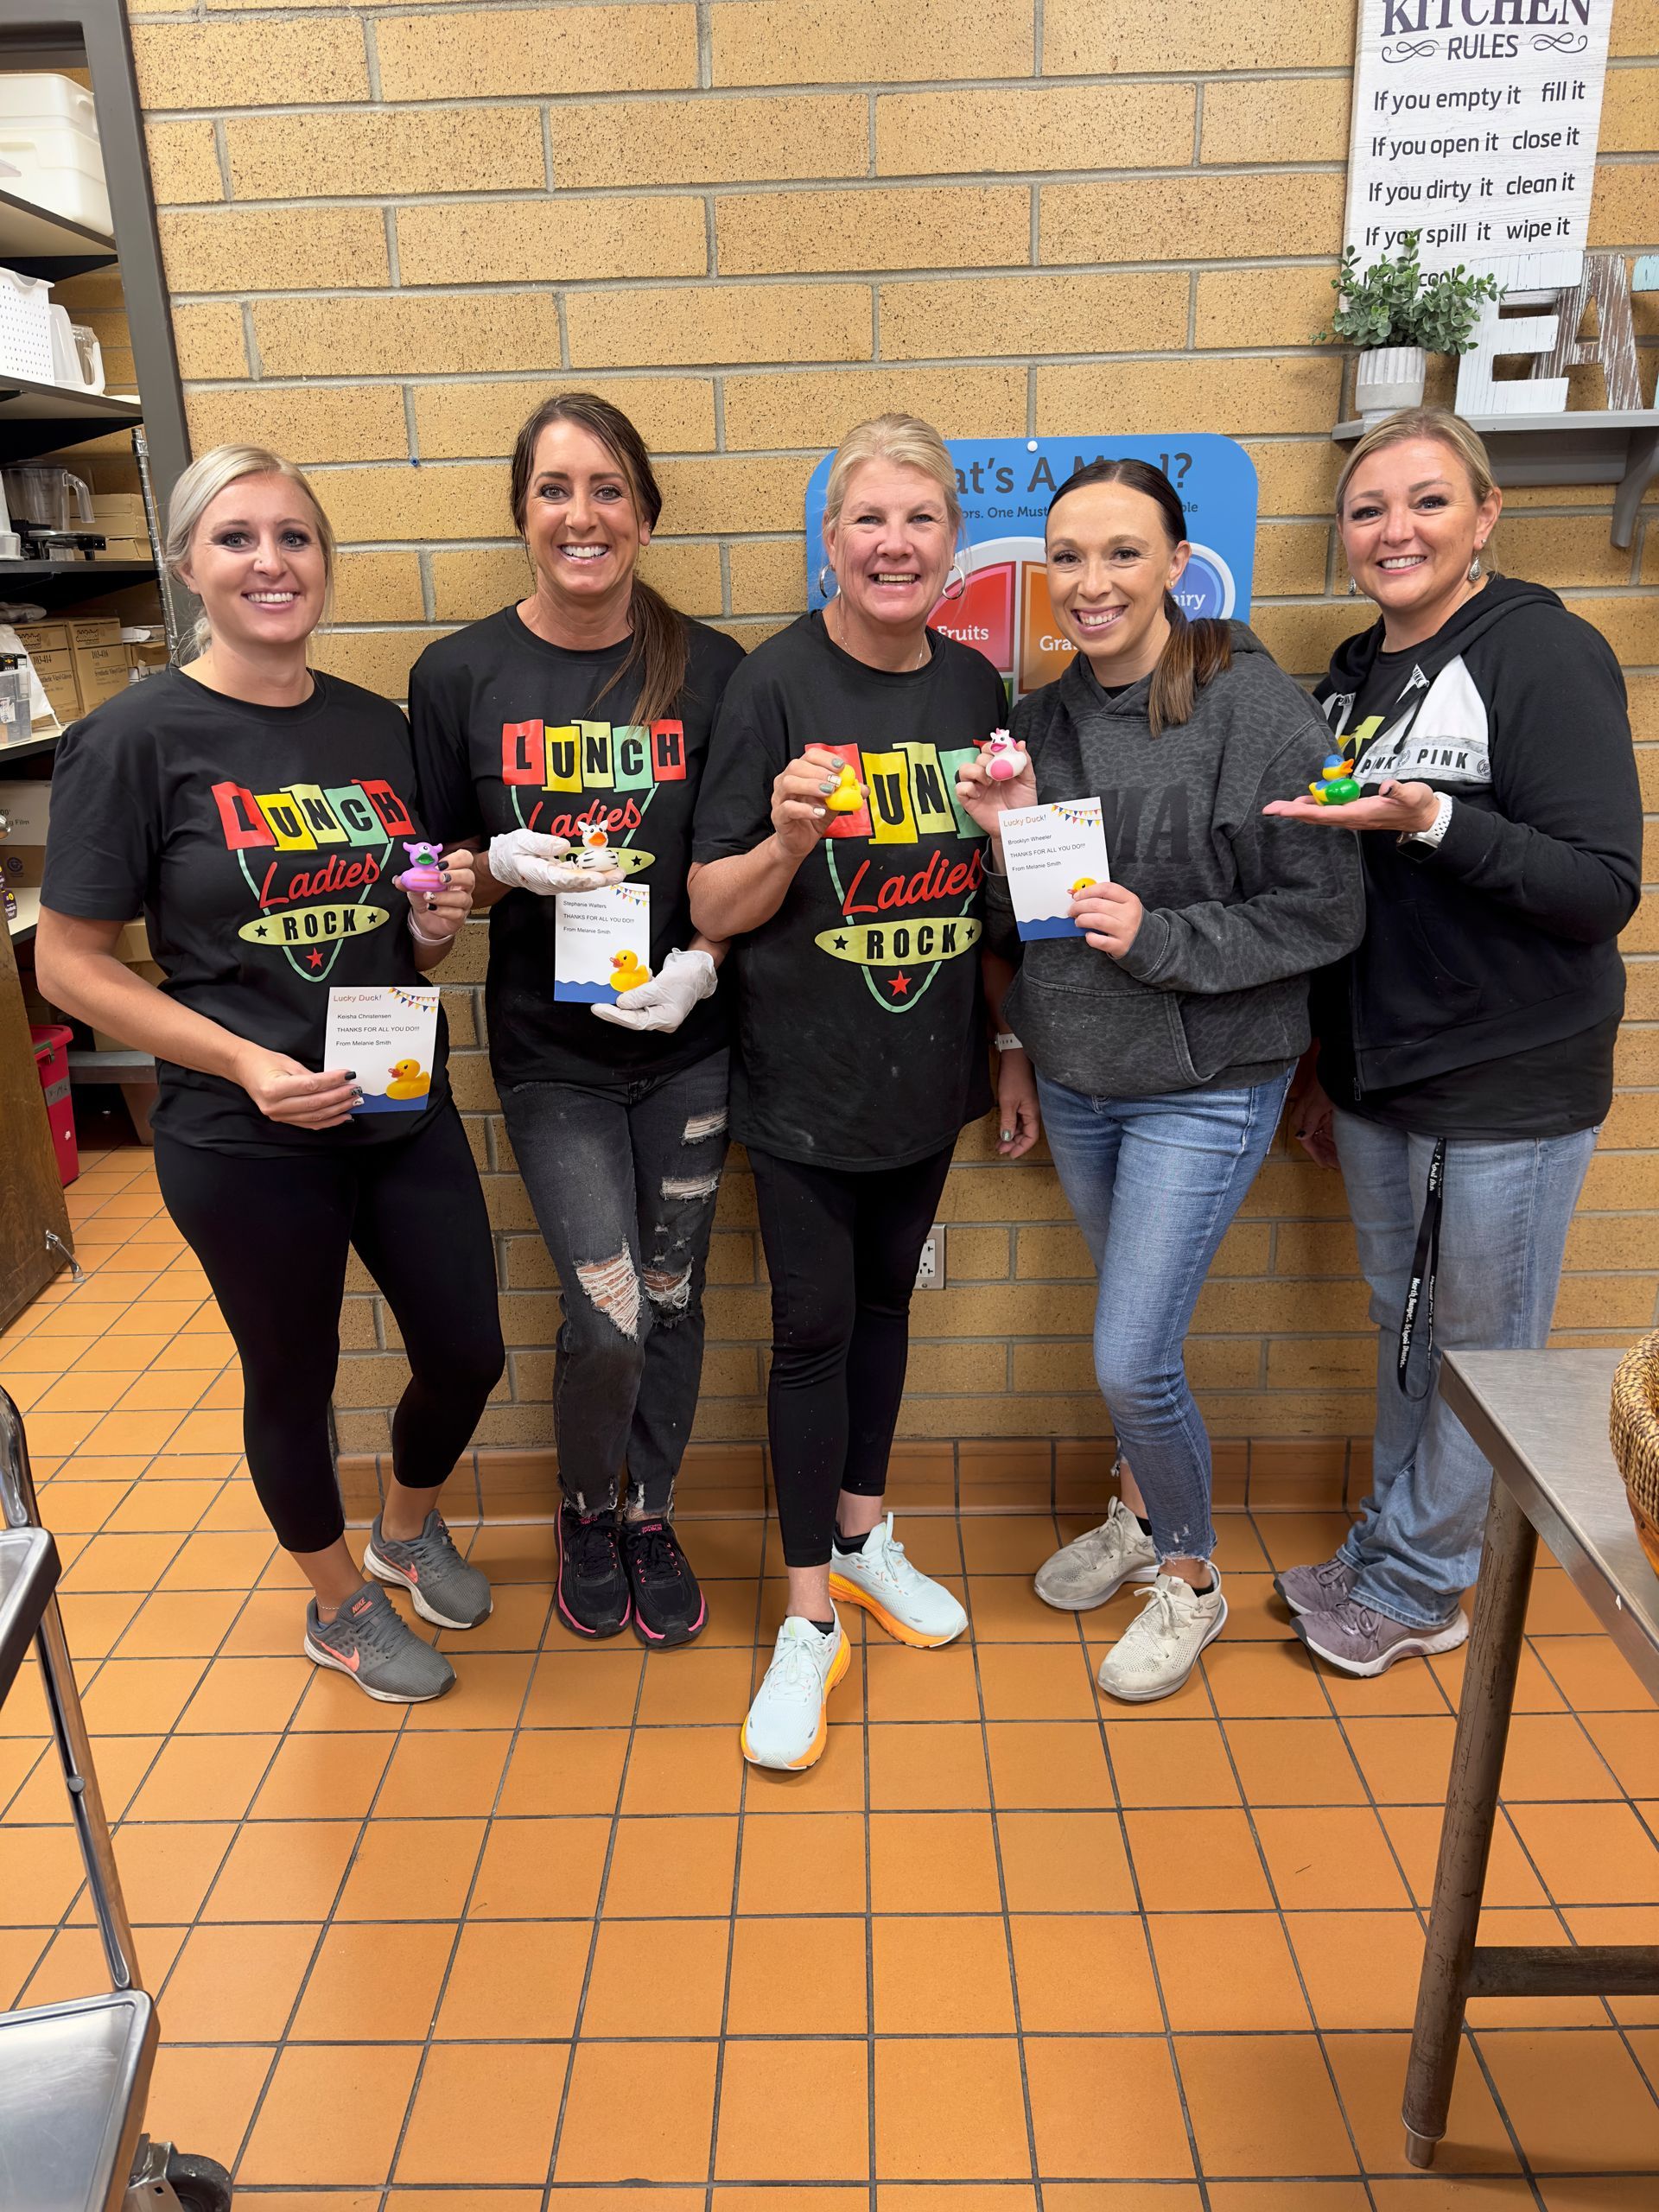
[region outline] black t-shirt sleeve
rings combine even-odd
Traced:
[[[59,914],[89,919],[124,922],[136,918],[147,901],[162,839],[161,811],[155,773],[153,741],[148,734],[101,728],[96,714],[75,726],[61,741],[54,758],[48,849],[41,892],[42,904]]]
[[[430,649],[410,671],[408,702],[419,813],[431,836],[446,848],[466,839],[484,839],[486,830],[469,760],[465,673],[434,664]]]
[[[700,788],[694,823],[693,864],[696,865],[748,853],[771,834],[772,788],[789,758],[786,725],[783,715],[756,715],[755,687],[740,673],[728,684],[710,739],[709,759]]]

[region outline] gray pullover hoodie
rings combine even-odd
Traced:
[[[1146,912],[1135,942],[1121,962],[1074,938],[1019,942],[1005,877],[988,876],[988,936],[994,949],[1021,963],[1004,1010],[1044,1077],[1092,1096],[1141,1096],[1262,1082],[1296,1058],[1309,1043],[1308,972],[1344,956],[1363,934],[1364,906],[1357,839],[1261,813],[1265,803],[1303,792],[1332,747],[1328,725],[1244,624],[1231,624],[1233,664],[1198,693],[1191,720],[1154,738],[1147,721],[1148,677],[1109,697],[1080,653],[1061,678],[1020,701],[1012,727],[1033,758],[1039,800],[1101,798],[1110,875],[1141,899]]]

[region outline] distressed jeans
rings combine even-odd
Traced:
[[[1258,1084],[1135,1098],[1093,1097],[1038,1077],[1043,1123],[1059,1177],[1096,1269],[1099,1285],[1094,1334],[1096,1372],[1118,1441],[1144,1497],[1159,1558],[1208,1558],[1213,1550],[1211,1444],[1184,1370],[1185,1336],[1211,1262],[1272,1142],[1289,1083],[1289,1069]]]
[[[667,1516],[698,1398],[705,1338],[701,1294],[727,1141],[728,1052],[722,1049],[673,1074],[599,1089],[550,1082],[506,1087],[501,1104],[518,1164],[560,1281],[563,1321],[557,1335],[553,1406],[561,1483],[567,1499],[585,1513],[617,1508],[626,1471],[629,1505]]]
[[[1420,1313],[1404,1393],[1395,1379],[1399,1332],[1434,1140],[1337,1110],[1333,1128],[1379,1344],[1372,1489],[1339,1553],[1357,1571],[1354,1597],[1391,1618],[1416,1628],[1444,1625],[1478,1574],[1491,1469],[1437,1391],[1440,1357],[1446,1350],[1538,1348],[1547,1344],[1569,1224],[1596,1141],[1595,1129],[1546,1140],[1448,1139],[1430,1353]]]

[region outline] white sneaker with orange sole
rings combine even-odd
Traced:
[[[778,1633],[773,1659],[753,1699],[740,1736],[743,1755],[751,1764],[793,1772],[812,1766],[821,1755],[827,1738],[827,1694],[844,1676],[851,1662],[849,1642],[836,1618],[830,1634],[821,1633],[810,1620],[794,1615],[786,1617]]]
[[[893,1517],[891,1514],[868,1533],[861,1549],[845,1553],[837,1545],[832,1552],[830,1588],[833,1599],[861,1607],[897,1639],[913,1647],[935,1648],[953,1642],[968,1625],[968,1614],[955,1596],[942,1585],[921,1573],[908,1560],[903,1545],[893,1535]]]

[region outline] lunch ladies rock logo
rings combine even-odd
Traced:
[[[518,824],[537,832],[582,843],[585,833],[602,832],[612,858],[626,874],[638,874],[650,867],[655,856],[632,843],[659,787],[687,780],[684,730],[680,721],[662,720],[645,728],[588,720],[556,727],[535,719],[502,725],[501,777],[511,792]]]
[[[383,879],[390,880],[394,841],[416,834],[410,811],[390,782],[365,779],[334,787],[301,782],[261,794],[228,780],[211,788],[226,849],[234,854],[257,912],[237,931],[240,940],[283,955],[295,972],[309,981],[326,982],[342,944],[383,927],[391,911],[371,899]]]
[[[955,781],[959,766],[977,756],[976,747],[946,748],[911,741],[887,750],[861,750],[855,742],[823,747],[849,763],[866,790],[859,808],[836,816],[823,843],[823,858],[842,919],[814,938],[819,950],[861,969],[870,996],[887,1011],[902,1014],[920,1001],[944,963],[977,945],[983,925],[972,912],[983,877],[980,830],[955,799]],[[966,857],[954,860],[936,843],[918,862],[918,847],[938,837],[976,841]]]

